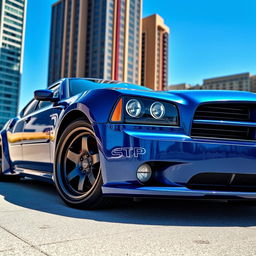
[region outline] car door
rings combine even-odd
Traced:
[[[24,124],[23,134],[22,139],[23,163],[23,168],[33,169],[37,169],[37,166],[44,163],[46,164],[49,163],[49,143],[50,135],[49,133],[51,124],[50,121],[51,109],[50,105],[44,109],[37,109],[32,113],[26,117]]]
[[[18,117],[12,120],[7,131],[7,136],[8,140],[10,157],[13,163],[16,165],[20,164],[23,160],[22,144],[22,140],[23,132],[25,121],[28,115],[30,115],[36,109],[38,102],[37,100],[31,100],[24,109],[23,109]]]
[[[24,125],[23,134],[22,144],[23,158],[23,168],[25,168],[47,172],[51,172],[53,167],[51,161],[50,146],[50,142],[52,138],[51,134],[54,128],[54,121],[52,117],[54,103],[45,101],[40,101],[37,106],[36,110],[32,114],[28,115]],[[59,83],[52,89],[54,92],[54,97],[59,97]]]

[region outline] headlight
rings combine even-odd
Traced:
[[[150,112],[153,118],[157,119],[161,119],[164,116],[165,112],[165,108],[163,104],[159,102],[155,102],[151,105],[150,110]]]
[[[126,104],[126,111],[128,115],[134,118],[139,117],[141,113],[142,109],[140,102],[136,99],[130,99]]]
[[[137,97],[121,97],[118,101],[113,110],[110,120],[113,122],[119,122],[135,124],[154,125],[158,125],[179,126],[179,115],[178,110],[175,104],[167,101],[161,100],[157,101],[153,99],[149,98]]]

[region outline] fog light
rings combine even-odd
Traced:
[[[147,164],[144,164],[140,166],[137,171],[137,177],[140,182],[144,183],[148,181],[150,180],[148,179],[150,179],[152,175],[152,171],[151,167]]]

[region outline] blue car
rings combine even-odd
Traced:
[[[28,177],[53,180],[60,196],[67,204],[73,207],[89,209],[106,206],[114,196],[143,197],[180,197],[195,198],[256,199],[256,97],[254,93],[233,91],[154,91],[137,85],[105,80],[77,78],[64,78],[46,89],[34,91],[34,97],[16,118],[10,119],[1,132],[1,181],[9,177]]]

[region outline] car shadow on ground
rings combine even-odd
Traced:
[[[90,211],[73,209],[65,205],[59,198],[55,189],[54,185],[32,180],[23,180],[19,182],[0,182],[0,196],[3,196],[5,200],[12,204],[26,208],[39,211],[73,218],[88,219],[105,222],[145,225],[183,226],[234,226],[245,227],[256,226],[256,204],[240,203],[230,204],[224,201],[206,200],[147,200],[140,202],[133,202],[127,199],[122,199],[118,205],[114,208],[101,210],[96,210]]]

